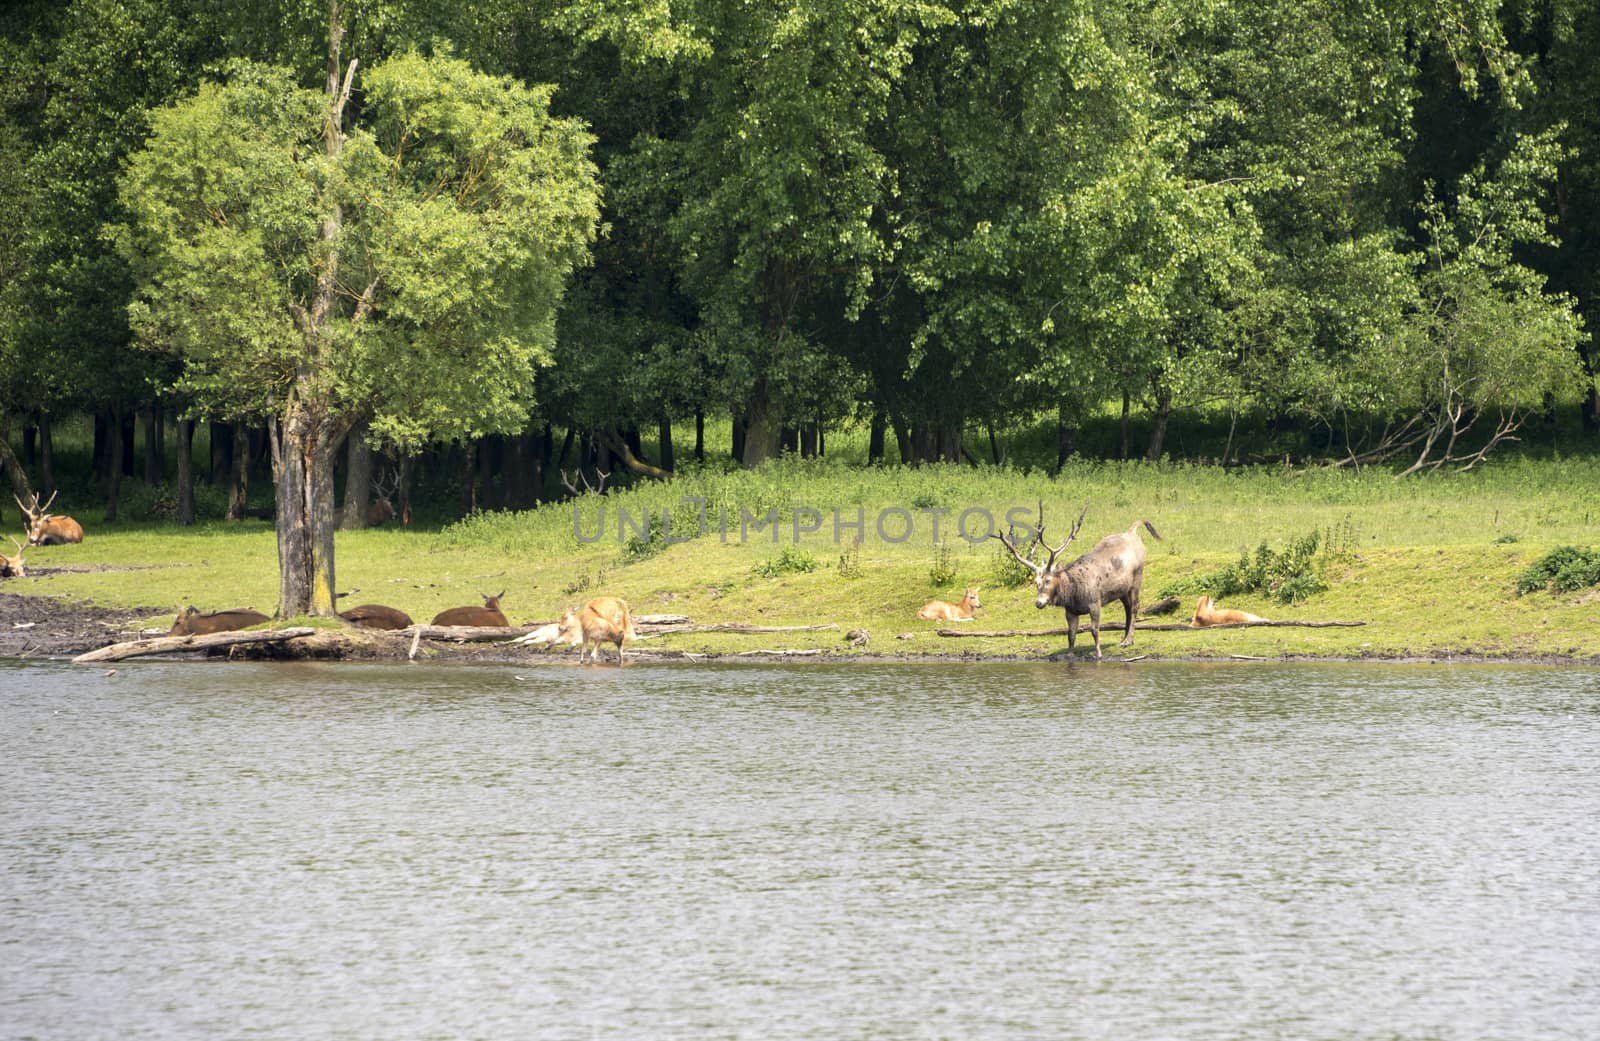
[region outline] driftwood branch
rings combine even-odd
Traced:
[[[813,631],[838,631],[840,627],[835,623],[789,626],[767,626],[742,623],[704,623],[700,624],[673,624],[652,626],[652,635],[689,632],[724,632],[762,634]]]
[[[1365,626],[1365,621],[1291,621],[1264,621],[1226,624],[1198,627],[1183,623],[1135,623],[1135,630],[1152,631],[1193,632],[1224,629],[1237,629],[1261,627],[1303,627],[1312,628]],[[1004,630],[998,631],[943,629],[936,630],[937,635],[943,637],[975,637],[984,638],[1068,636],[1068,629],[1060,628],[1036,630]],[[1122,629],[1121,625],[1106,626],[1102,624],[1102,631]],[[1087,627],[1080,627],[1079,634],[1087,632]]]
[[[218,633],[202,635],[166,636],[118,643],[79,655],[72,660],[76,663],[89,663],[117,661],[135,657],[164,653],[206,650],[227,646],[282,642],[307,636],[317,631],[309,626],[276,630]]]
[[[413,641],[420,639],[441,640],[455,642],[471,642],[500,640],[523,635],[526,631],[517,627],[475,626],[439,626],[418,624],[401,631],[413,635]]]

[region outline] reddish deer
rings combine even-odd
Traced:
[[[468,606],[451,608],[441,612],[434,617],[431,624],[437,626],[511,627],[500,609],[500,598],[505,595],[505,590],[494,596],[483,596],[484,604],[481,608]]]
[[[560,620],[557,640],[580,646],[580,663],[591,642],[590,662],[597,663],[601,642],[612,642],[617,648],[619,668],[625,664],[624,641],[638,638],[632,623],[630,609],[626,601],[616,597],[605,596],[592,599],[581,609],[569,608]]]
[[[1104,537],[1087,553],[1065,566],[1055,563],[1063,550],[1076,538],[1087,510],[1087,504],[1064,541],[1050,551],[1044,564],[1037,564],[1018,552],[1015,541],[1004,533],[996,535],[1016,560],[1035,574],[1036,608],[1055,606],[1065,608],[1070,653],[1074,648],[1080,615],[1089,614],[1096,658],[1101,657],[1100,638],[1101,607],[1115,600],[1121,601],[1127,614],[1121,646],[1131,645],[1135,617],[1137,613],[1147,552],[1138,531],[1142,525],[1157,539],[1161,538],[1149,521],[1136,521],[1127,531]],[[1034,544],[1045,545],[1041,503],[1039,524],[1034,528]]]
[[[168,636],[201,635],[244,629],[268,621],[268,616],[252,609],[234,609],[203,614],[191,605],[178,615]]]
[[[375,604],[358,605],[340,613],[340,617],[358,627],[381,630],[400,630],[412,626],[412,620],[407,614],[391,607]]]
[[[41,508],[38,493],[34,493],[31,507],[14,495],[16,501],[27,517],[28,545],[56,545],[83,542],[84,534],[81,525],[71,517],[52,515],[47,512],[59,491],[51,494],[50,498]]]
[[[1237,624],[1266,621],[1266,619],[1241,610],[1217,608],[1209,595],[1201,595],[1191,622],[1191,627],[1202,627],[1218,625]]]
[[[0,553],[0,578],[27,577],[23,559],[26,547],[14,538],[10,538],[17,549],[17,554],[13,557]]]
[[[937,600],[930,601],[917,611],[917,617],[925,620],[974,621],[974,611],[981,606],[979,598],[979,587],[973,586],[966,589],[964,597],[958,604]]]

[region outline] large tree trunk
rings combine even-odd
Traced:
[[[229,480],[231,473],[233,442],[233,428],[230,424],[213,421],[208,424],[209,430],[209,472],[208,483],[214,486],[221,486]]]
[[[192,454],[192,445],[194,421],[190,419],[179,419],[177,434],[177,520],[180,525],[189,526],[195,523],[196,517],[194,491],[194,472]]]
[[[757,382],[750,408],[748,425],[746,429],[741,463],[746,468],[753,468],[779,454],[783,429],[783,417],[781,408],[772,400],[770,388],[766,378],[762,377]]]
[[[703,410],[697,410],[695,414],[695,437],[694,457],[697,462],[704,462],[704,422],[705,418]]]
[[[30,502],[33,493],[24,469],[15,457],[9,445],[9,425],[0,409],[0,466],[11,485],[14,494],[23,502]]]
[[[359,530],[366,526],[368,508],[370,504],[373,468],[373,453],[365,438],[367,425],[364,423],[351,431],[346,440],[346,469],[343,508],[339,523],[341,530]]]
[[[121,453],[121,469],[123,476],[130,477],[135,476],[135,445],[136,415],[131,411],[123,413],[119,405],[119,413],[121,417],[120,445]]]
[[[280,599],[277,617],[286,618],[300,615],[329,616],[335,614],[334,591],[335,587],[334,550],[335,515],[332,464],[339,436],[332,422],[318,421],[296,397],[291,396],[286,421],[273,427],[272,463],[276,487],[276,525],[280,570]]]
[[[672,435],[672,425],[669,417],[663,415],[658,418],[658,447],[659,465],[663,470],[670,471],[674,470],[674,449]]]
[[[888,421],[885,414],[880,410],[875,412],[871,421],[868,451],[868,463],[881,463],[884,457],[886,445],[886,437]]]

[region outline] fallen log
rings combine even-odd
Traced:
[[[116,661],[142,656],[173,652],[201,651],[228,646],[282,642],[307,636],[317,631],[309,626],[276,630],[252,631],[235,631],[202,635],[166,636],[118,643],[79,655],[72,660],[76,663],[90,663]]]
[[[500,640],[524,635],[527,631],[519,627],[473,626],[442,626],[417,624],[400,631],[403,634],[412,634],[414,640],[422,638],[455,642],[470,642]]]
[[[660,635],[685,632],[726,632],[760,634],[811,631],[838,631],[840,627],[837,623],[789,626],[767,626],[744,623],[703,623],[699,624],[667,625],[653,628],[652,635]]]
[[[1366,621],[1263,621],[1225,624],[1201,627],[1195,627],[1185,623],[1135,623],[1135,629],[1143,631],[1191,632],[1226,629],[1238,629],[1260,627],[1307,627],[1312,628],[1365,626]],[[942,637],[973,637],[986,638],[1068,636],[1068,631],[1065,627],[1039,630],[1002,630],[996,631],[949,629],[937,629],[936,634]],[[1102,626],[1102,633],[1119,630],[1123,627],[1119,624],[1112,626]],[[1081,636],[1089,629],[1085,626],[1078,629]]]

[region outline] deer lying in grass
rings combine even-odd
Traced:
[[[597,664],[601,642],[611,642],[617,647],[619,668],[625,664],[624,641],[638,638],[632,623],[630,609],[626,601],[616,597],[605,596],[592,599],[581,609],[569,608],[564,614],[559,624],[557,641],[580,646],[580,664],[591,643],[590,662]]]
[[[441,612],[434,617],[431,624],[437,626],[511,627],[500,608],[500,600],[505,594],[505,590],[494,596],[482,595],[485,603],[482,607],[467,606],[451,608]]]
[[[168,636],[201,635],[244,629],[268,621],[269,616],[251,609],[235,609],[201,614],[192,605],[179,614],[169,632]]]
[[[82,543],[84,536],[83,527],[71,517],[48,514],[49,508],[59,493],[57,490],[41,508],[38,493],[33,493],[31,506],[24,503],[14,493],[14,498],[27,517],[28,545],[53,545]]]
[[[26,577],[24,562],[25,546],[13,537],[11,540],[18,550],[15,556],[7,556],[0,552],[0,578]]]
[[[1198,627],[1268,621],[1261,617],[1241,610],[1217,608],[1210,595],[1202,595],[1197,603],[1196,609],[1191,621],[1191,627]]]
[[[964,598],[957,604],[936,600],[930,601],[917,611],[917,618],[926,620],[974,621],[974,611],[981,606],[979,598],[979,587],[975,586],[966,588]]]
[[[339,612],[339,616],[357,627],[381,630],[398,630],[407,628],[412,625],[412,620],[406,613],[385,605],[364,604]]]
[[[1087,510],[1087,504],[1065,540],[1050,551],[1044,564],[1037,564],[1017,551],[1015,540],[1002,533],[990,537],[998,538],[1017,561],[1035,574],[1036,608],[1055,606],[1065,608],[1070,653],[1074,648],[1080,615],[1089,614],[1096,658],[1101,657],[1100,638],[1101,608],[1114,600],[1122,602],[1126,613],[1125,630],[1120,646],[1131,646],[1135,618],[1137,614],[1147,552],[1139,533],[1141,525],[1157,538],[1161,538],[1149,521],[1136,521],[1127,531],[1104,537],[1088,552],[1066,566],[1055,563],[1063,550],[1076,538]],[[1034,529],[1034,544],[1045,545],[1041,502],[1038,525]]]

